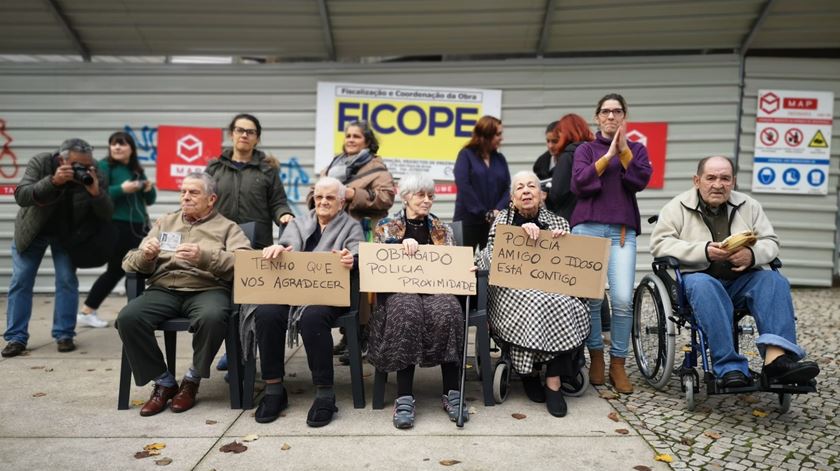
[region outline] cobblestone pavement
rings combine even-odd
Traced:
[[[657,452],[671,455],[673,469],[722,470],[772,469],[793,470],[808,469],[825,470],[840,469],[840,418],[836,417],[839,409],[840,373],[840,288],[830,289],[794,289],[794,301],[798,318],[798,341],[808,352],[808,358],[817,361],[821,369],[816,393],[794,396],[790,411],[785,414],[778,413],[778,395],[767,393],[707,396],[704,390],[695,395],[696,407],[694,412],[689,412],[676,374],[662,391],[658,391],[645,383],[631,358],[627,361],[636,392],[610,401],[623,418],[641,434]],[[684,332],[677,340],[677,364],[681,359],[680,348],[688,339]],[[609,395],[607,387],[598,388]]]

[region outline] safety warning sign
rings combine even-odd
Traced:
[[[752,191],[759,192],[798,194],[827,194],[834,96],[833,92],[815,91],[759,90],[757,98],[756,131]]]

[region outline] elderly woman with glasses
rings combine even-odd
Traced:
[[[513,369],[520,375],[527,396],[534,402],[545,402],[548,412],[555,417],[566,416],[567,408],[561,387],[561,378],[576,378],[584,362],[583,344],[589,333],[589,314],[584,302],[574,297],[532,289],[516,289],[490,285],[489,289],[488,316],[491,332],[509,348]],[[521,171],[513,176],[510,192],[512,205],[500,212],[490,230],[487,247],[477,255],[477,263],[480,269],[490,269],[497,226],[501,224],[520,226],[529,238],[536,240],[541,230],[550,230],[554,238],[562,237],[570,230],[566,220],[556,215],[541,205],[541,191],[538,177],[532,171]],[[540,379],[541,365],[546,365],[544,388]]]
[[[612,311],[609,380],[617,392],[628,394],[633,392],[633,387],[625,371],[625,360],[628,355],[632,320],[632,299],[636,260],[636,236],[641,232],[641,220],[636,194],[644,189],[649,181],[652,169],[645,146],[640,143],[628,141],[626,134],[627,103],[620,94],[610,93],[600,99],[594,111],[599,130],[594,141],[584,143],[575,150],[572,172],[572,190],[578,197],[571,219],[574,234],[609,238],[611,242],[608,270],[609,292]],[[601,307],[603,300],[589,300],[592,328],[587,344],[590,356],[589,382],[594,385],[604,385],[605,375],[604,347],[601,325]]]
[[[413,391],[413,381],[416,364],[425,367],[440,365],[442,376],[442,406],[453,422],[458,416],[460,366],[464,337],[464,315],[456,296],[448,294],[419,294],[393,293],[379,296],[371,321],[368,359],[379,371],[397,372],[397,397],[394,408],[393,423],[396,428],[412,428],[415,420],[415,401]],[[405,253],[410,256],[418,250],[419,245],[455,245],[451,228],[430,212],[434,198],[434,181],[426,175],[413,174],[402,177],[399,188],[404,207],[390,217],[380,220],[374,231],[375,242],[401,244]],[[464,421],[469,418],[464,407]]]

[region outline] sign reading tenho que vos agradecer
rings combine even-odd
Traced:
[[[350,306],[350,270],[340,264],[340,254],[325,252],[284,252],[276,259],[264,259],[260,250],[240,250],[235,252],[233,291],[234,302],[246,304],[284,304],[297,306],[306,305]]]
[[[496,229],[489,279],[490,285],[521,289],[533,289],[579,297],[602,299],[604,294],[609,254],[610,240],[603,238],[567,234],[553,239],[551,231],[541,230],[538,239],[532,240],[520,226],[498,225]]]

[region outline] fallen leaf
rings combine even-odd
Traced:
[[[88,353],[87,351],[83,351],[79,352],[81,355],[84,355]]]
[[[618,413],[614,411],[612,412],[610,412],[607,417],[611,420],[615,422],[618,422],[619,420]]]
[[[150,451],[153,450],[160,450],[166,448],[166,447],[165,443],[157,442],[156,442],[144,446],[144,450]]]
[[[44,371],[47,372],[53,372],[54,370],[54,368],[45,368]]]
[[[652,471],[652,469],[650,467],[642,465],[638,465],[633,467],[633,469],[637,471]]]
[[[688,437],[682,437],[680,443],[687,446],[692,446],[696,443],[695,439]]]
[[[468,408],[468,412],[471,416],[472,415],[477,413],[477,409],[473,406],[472,406]]]
[[[303,389],[297,388],[292,390],[291,389],[291,394],[301,394],[305,391]]]
[[[423,461],[430,461],[430,458],[424,458]]]
[[[217,421],[208,419],[204,422],[208,425],[214,425],[218,423]]]
[[[287,374],[288,377],[297,377],[296,372],[292,372]]]
[[[132,406],[141,406],[145,404],[145,401],[141,400],[132,400],[131,403]]]
[[[95,369],[87,369],[87,372],[91,372],[96,371]]]
[[[471,369],[474,367],[470,364],[467,364],[466,367],[467,369]]]
[[[155,459],[155,464],[159,466],[165,466],[171,464],[173,460],[170,458],[167,457],[156,460]]]
[[[743,402],[749,405],[754,404],[760,401],[760,399],[752,395],[744,395],[739,398],[743,401]]]
[[[32,397],[36,397],[34,398],[46,396],[46,393],[42,392],[37,392],[33,394]]]
[[[711,431],[708,431],[704,432],[704,434],[705,436],[714,440],[717,440],[721,438],[721,436],[719,433]]]
[[[137,452],[134,454],[134,458],[137,459],[142,459],[151,456],[150,452],[145,450],[143,451]]]
[[[106,372],[111,371],[114,369],[112,368],[106,368],[105,370]]]
[[[290,449],[291,447],[288,443],[284,443],[281,447],[282,452],[283,451],[286,451]]]
[[[443,459],[445,460],[440,460],[439,463],[444,466],[450,466],[455,465],[461,463],[459,460],[449,459]]]
[[[29,368],[33,370],[38,369],[43,369],[46,367],[44,366],[33,366],[31,367]]]
[[[655,456],[655,461],[659,461],[667,463],[669,463],[673,462],[673,458],[668,454],[658,454],[656,455]]]
[[[616,429],[615,432],[622,435],[626,435],[629,434],[629,430],[627,429]]]
[[[237,454],[246,451],[248,447],[240,443],[234,441],[224,445],[218,450],[225,453],[233,453]]]
[[[769,414],[763,410],[759,408],[755,408],[754,410],[753,408],[752,414],[753,416],[761,418],[761,417],[765,417]]]
[[[249,442],[256,441],[259,437],[258,435],[254,434],[249,434],[242,438],[243,442]]]
[[[528,416],[527,415],[519,413],[513,413],[511,416],[515,419],[520,420],[524,419]]]
[[[599,392],[599,397],[603,399],[611,400],[614,399],[618,399],[620,396],[616,393],[608,390],[604,390]]]

